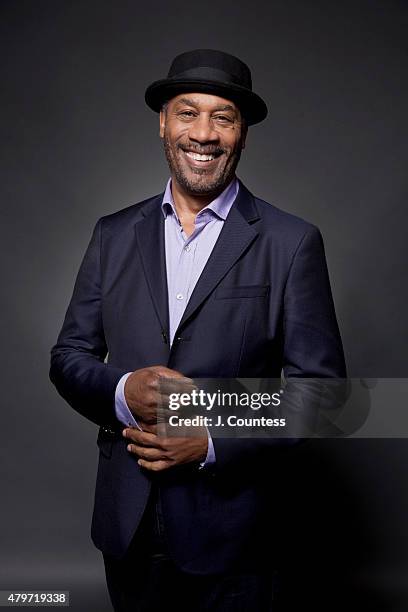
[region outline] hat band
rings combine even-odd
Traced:
[[[252,90],[252,83],[247,83],[243,84],[241,79],[231,74],[217,68],[204,66],[199,66],[201,67],[192,68],[174,75],[168,76],[169,79],[176,80],[193,78],[197,78],[208,81],[209,80],[219,81],[220,84],[227,85],[232,83]]]

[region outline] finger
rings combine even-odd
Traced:
[[[170,409],[170,396],[175,395],[179,395],[183,394],[185,399],[186,394],[190,395],[193,390],[191,387],[180,389],[182,388],[173,386],[173,390],[167,385],[165,390],[160,387],[158,393],[154,397],[154,402],[152,400],[151,405],[154,403],[154,410],[156,410],[157,414],[161,413],[167,415],[174,413]],[[191,398],[187,405],[190,405],[192,403]],[[183,403],[183,407],[187,406]]]
[[[150,413],[155,414],[159,410],[168,410],[169,403],[169,399],[168,394],[163,393],[158,383],[157,382],[156,388],[146,393],[144,399],[144,404]]]
[[[164,377],[159,377],[158,382],[158,388],[160,393],[166,396],[175,393],[190,393],[194,390],[198,390],[193,380],[189,378],[185,377],[176,378]]]
[[[180,372],[176,370],[168,368],[165,366],[153,366],[149,368],[149,369],[155,372],[157,375],[162,376],[168,378],[184,378],[184,375]]]
[[[157,435],[158,431],[157,432],[158,429],[157,424],[153,424],[149,423],[141,422],[140,425],[143,430],[144,431]]]
[[[143,421],[139,422],[139,426],[140,426],[142,430],[153,434],[160,438],[160,443],[162,446],[163,438],[168,436],[167,428],[166,424],[168,419],[167,417],[164,418],[158,418],[156,423],[150,423]],[[159,445],[159,441],[158,442]]]
[[[163,460],[155,461],[147,461],[143,459],[139,459],[138,462],[139,466],[149,471],[162,471],[167,469],[172,465],[171,462]]]
[[[142,431],[137,428],[133,427],[124,429],[122,433],[125,438],[137,443],[137,444],[155,447],[161,446],[161,442],[159,446],[158,436],[152,433],[146,431]]]
[[[167,411],[168,413],[169,409],[169,394],[164,392],[164,390],[160,388],[157,398],[157,410]]]
[[[155,448],[142,446],[133,444],[127,444],[127,450],[132,453],[138,455],[138,457],[145,460],[150,461],[166,460],[167,459],[161,450]]]

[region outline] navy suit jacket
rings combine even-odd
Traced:
[[[191,296],[170,349],[167,339],[169,326],[164,239],[164,219],[161,208],[162,194],[98,220],[78,274],[72,298],[57,343],[52,350],[50,377],[60,393],[74,409],[99,426],[98,445],[100,451],[92,529],[93,542],[106,554],[120,557],[125,553],[141,519],[149,494],[152,478],[158,478],[165,529],[170,549],[176,563],[186,571],[203,574],[222,572],[245,556],[256,556],[268,511],[265,501],[272,486],[270,471],[279,463],[282,441],[267,439],[214,439],[216,462],[211,468],[200,470],[192,464],[152,475],[145,473],[127,450],[114,409],[115,388],[121,376],[127,372],[153,365],[165,365],[190,377],[225,378],[280,377],[282,368],[286,377],[345,377],[344,357],[333,304],[321,235],[316,227],[255,197],[240,183],[239,192],[205,268]]]

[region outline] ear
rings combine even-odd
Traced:
[[[166,119],[166,112],[162,110],[161,109],[159,117],[160,125],[160,129],[159,133],[161,138],[165,137],[164,136],[164,134]]]

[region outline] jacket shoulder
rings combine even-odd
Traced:
[[[248,222],[256,219],[261,222],[262,230],[268,233],[278,234],[283,233],[285,234],[302,235],[309,232],[319,232],[318,228],[311,223],[300,217],[287,212],[279,207],[256,196],[239,180],[240,189],[238,193],[237,201],[238,207],[243,213]]]
[[[300,217],[286,211],[273,204],[255,196],[254,197],[255,203],[261,218],[264,222],[279,230],[285,229],[289,231],[300,232],[302,233],[319,229],[316,226],[310,222]]]
[[[253,195],[255,205],[258,211],[261,228],[261,232],[266,236],[270,237],[284,248],[291,250],[296,250],[306,237],[315,242],[321,242],[322,238],[319,228],[315,225],[298,216],[285,211],[275,205]]]

